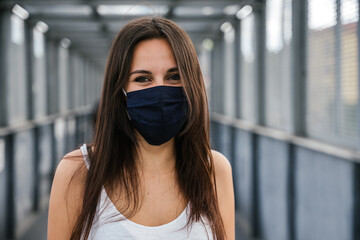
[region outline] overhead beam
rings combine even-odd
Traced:
[[[102,16],[99,18],[94,18],[92,15],[88,16],[62,16],[56,15],[38,14],[30,15],[29,21],[33,21],[35,22],[40,21],[44,21],[48,24],[55,23],[53,24],[66,23],[74,23],[78,22],[89,23],[99,23],[100,20],[103,23],[114,22],[125,23],[135,18],[139,17],[143,17],[143,15],[135,16]],[[224,20],[233,20],[236,16],[230,16],[223,14],[219,15],[207,16],[202,15],[200,16],[174,16],[170,19],[176,22],[204,22]]]
[[[97,45],[95,44],[86,44],[86,42],[80,42],[82,43],[78,42],[75,42],[71,44],[76,48],[87,49],[89,49],[89,51],[96,50],[101,50],[101,51],[105,49],[105,50],[109,50],[110,46],[106,44]]]
[[[52,1],[46,0],[22,0],[20,4],[42,5],[55,5],[74,4],[78,4],[82,5],[83,4],[96,6],[99,5],[146,5],[143,0],[122,0],[121,2],[118,0],[88,0],[90,1],[82,0],[50,0]],[[205,5],[212,6],[224,6],[234,4],[257,4],[257,2],[253,0],[207,0]],[[204,6],[204,0],[181,0],[180,3],[192,6]],[[162,5],[168,5],[173,2],[170,0],[152,0],[147,2],[151,5],[149,6]],[[19,4],[19,0],[8,0],[5,4]]]
[[[110,43],[109,39],[111,36],[111,34],[108,29],[106,22],[104,22],[103,18],[99,15],[95,7],[93,5],[92,7],[92,14],[93,18],[97,20],[100,24],[100,32],[99,34],[105,38],[108,44]]]
[[[91,32],[88,31],[84,32],[79,32],[61,31],[52,30],[47,33],[50,38],[55,38],[72,37],[74,41],[75,40],[82,41],[87,40],[91,41],[94,39],[99,40],[99,41],[103,40],[105,41],[107,39],[103,39],[103,36],[99,36],[98,32],[97,31]],[[115,33],[114,33],[110,39],[112,39],[115,37]]]
[[[95,31],[87,31],[77,32],[66,30],[55,30],[53,29],[48,33],[51,38],[55,38],[55,37],[59,38],[66,37],[70,37],[68,38],[74,37],[74,39],[79,40],[88,41],[86,40],[90,37],[97,37],[93,34],[97,34],[99,32]],[[218,30],[214,30],[215,28],[203,29],[199,31],[185,31],[190,35],[208,35],[217,31]],[[114,33],[112,39],[115,37],[116,33],[117,32],[112,32]]]

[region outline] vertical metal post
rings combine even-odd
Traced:
[[[353,187],[354,195],[354,201],[353,222],[353,239],[355,240],[360,239],[360,164],[358,163],[354,163],[354,189]],[[358,136],[358,149],[360,149],[360,93],[360,76],[359,72],[360,66],[360,23],[358,20],[357,25],[357,57],[358,69],[357,67],[358,73],[358,91],[357,112],[357,116]],[[359,12],[360,9],[358,7],[357,11]],[[360,4],[360,0],[358,2],[359,6]]]
[[[292,123],[291,127],[293,135],[305,136],[306,132],[306,108],[307,104],[306,89],[306,58],[307,40],[307,12],[308,0],[292,0],[292,46],[291,59],[292,63],[291,65],[292,69],[291,96],[292,96],[291,103],[291,119]],[[295,177],[296,169],[295,146],[289,142],[288,147],[288,162],[287,191],[288,235],[288,239],[292,240],[296,240],[296,182]]]
[[[212,52],[211,67],[211,97],[210,101],[211,107],[210,107],[212,112],[216,112],[217,109],[215,101],[216,97],[216,90],[217,74],[217,70],[216,72],[217,66],[217,56],[218,50],[217,52],[218,44],[218,40],[215,40],[214,38],[214,48]]]
[[[353,178],[353,188],[354,196],[353,200],[354,204],[353,217],[353,240],[357,240],[360,239],[360,164],[358,163],[354,163],[354,168],[353,166],[354,171]]]
[[[255,106],[257,110],[257,125],[265,125],[265,86],[264,82],[265,76],[264,78],[265,64],[265,30],[266,26],[265,19],[265,13],[266,7],[265,3],[259,4],[253,9],[256,17],[256,63],[257,80],[256,78],[257,84],[255,90],[254,96],[256,96]]]
[[[7,34],[5,23],[5,8],[2,6],[0,6],[0,113],[1,111],[0,118],[0,126],[2,126],[6,125],[7,119],[7,115],[6,94],[6,82],[7,68],[5,67],[7,54],[6,51],[5,43],[6,43],[5,39],[8,35]]]
[[[341,29],[341,17],[340,4],[340,0],[336,0],[336,15],[335,36],[335,90],[335,112],[334,116],[335,128],[335,135],[337,139],[340,137],[341,133],[341,119],[342,109],[341,82]]]
[[[291,61],[292,59],[292,83],[291,87],[292,95],[292,105],[291,109],[292,113],[292,130],[293,134],[300,136],[305,136],[306,132],[306,107],[307,103],[306,92],[306,66],[307,32],[307,11],[306,11],[308,2],[301,0],[293,0],[292,9],[292,17],[293,15],[292,23],[293,27],[292,50]]]
[[[357,24],[357,60],[358,66],[357,70],[358,82],[358,91],[357,108],[357,117],[358,135],[358,142],[357,147],[359,151],[360,149],[360,21],[358,21]],[[360,5],[360,0],[358,4]],[[360,9],[358,9],[358,13],[360,10]]]
[[[360,164],[358,163],[354,163],[354,183],[353,181],[354,189],[353,187],[354,194],[354,198],[353,225],[353,240],[357,240],[360,239]],[[360,66],[360,23],[358,20],[357,25],[357,53],[358,60],[357,58],[358,68],[358,93],[360,93],[360,76],[359,72]],[[358,149],[360,149],[360,94],[358,94],[357,107],[357,116],[358,136]],[[359,9],[356,10],[359,12]],[[359,0],[359,4],[360,6],[360,2]]]
[[[232,166],[234,166],[234,162],[236,157],[235,150],[237,146],[235,145],[237,144],[236,139],[236,128],[230,125],[227,125],[227,126],[230,130],[230,137],[229,135],[230,141],[230,162]]]
[[[33,78],[33,70],[34,72],[33,65],[34,67],[33,60],[33,25],[29,21],[25,21],[26,26],[24,32],[25,30],[25,47],[26,55],[25,53],[26,59],[25,58],[26,68],[25,67],[26,74],[26,78],[27,87],[26,89],[27,93],[26,110],[27,108],[26,117],[28,119],[33,119],[36,114],[35,114],[34,110],[33,91],[32,92],[34,79]]]
[[[225,83],[224,79],[225,73],[224,69],[225,55],[224,57],[225,48],[224,33],[221,33],[221,39],[219,42],[219,46],[220,46],[218,54],[218,66],[219,66],[217,70],[218,74],[216,80],[216,82],[217,98],[215,99],[218,103],[217,102],[218,106],[217,112],[221,114],[225,114],[225,98],[224,100],[225,92]]]
[[[261,231],[259,213],[259,184],[258,163],[259,156],[258,143],[258,135],[255,133],[251,133],[251,140],[252,162],[251,160],[252,166],[252,193],[251,200],[252,198],[251,220],[251,233],[252,237],[256,238],[260,238],[261,236]]]
[[[51,175],[52,173],[51,179],[52,181],[56,168],[58,159],[57,158],[58,154],[57,153],[57,140],[55,136],[55,124],[54,122],[50,124],[51,132],[51,142],[52,140],[51,149],[51,154],[52,158],[51,165]]]
[[[34,212],[39,210],[40,197],[40,163],[41,159],[40,152],[40,127],[42,126],[38,126],[33,129],[34,133],[34,164],[33,173],[35,177],[34,178],[34,197],[33,208]]]
[[[287,173],[288,171],[287,178],[287,203],[288,233],[288,237],[287,239],[291,240],[295,240],[296,238],[296,210],[295,212],[296,206],[296,200],[295,193],[296,195],[295,186],[295,175],[296,171],[295,150],[296,146],[293,144],[289,143],[287,147],[288,147],[288,166]]]
[[[59,112],[59,90],[58,92],[59,86],[59,78],[58,74],[59,70],[59,54],[58,49],[59,41],[57,40],[51,39],[47,39],[46,43],[47,47],[46,55],[47,69],[46,75],[47,77],[47,97],[48,101],[47,108],[47,113],[50,114],[54,114]]]
[[[265,60],[264,56],[265,54],[265,27],[266,29],[265,16],[266,6],[265,1],[259,0],[258,3],[254,7],[255,20],[256,32],[256,82],[257,82],[254,93],[256,98],[255,103],[255,108],[257,109],[256,124],[261,125],[265,125],[265,86],[264,82]],[[256,238],[260,238],[262,234],[261,229],[260,223],[259,208],[259,185],[258,162],[259,158],[258,139],[258,135],[255,133],[251,133],[252,165],[252,195],[251,197],[252,201],[251,218],[251,233],[252,237]]]
[[[14,156],[14,136],[11,132],[6,138],[6,140],[5,147],[6,145],[5,154],[5,158],[7,169],[8,174],[7,177],[7,203],[6,214],[7,224],[6,228],[7,230],[6,235],[8,239],[13,239],[15,236],[15,221],[16,223],[15,214],[15,196],[14,198],[15,190],[14,192],[16,178],[15,180]]]
[[[235,116],[236,118],[240,118],[241,114],[241,61],[241,41],[240,37],[241,31],[241,25],[239,20],[234,21],[235,37],[235,41],[235,69],[234,67],[235,75],[235,88],[234,86],[235,92]]]

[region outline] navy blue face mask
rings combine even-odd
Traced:
[[[133,91],[126,94],[124,90],[124,92],[127,96],[127,110],[131,121],[135,128],[144,138],[150,145],[161,145],[177,135],[182,130],[188,115],[188,104],[182,87],[158,86],[141,90]]]

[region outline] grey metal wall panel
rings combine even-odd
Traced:
[[[252,176],[253,171],[252,166],[252,157],[253,159],[251,148],[251,134],[237,128],[235,136],[235,140],[236,146],[234,150],[234,159],[232,169],[233,167],[235,198],[237,211],[239,211],[241,215],[248,224],[252,223],[251,222],[251,218],[253,203],[251,198],[252,194],[252,183],[253,185]]]
[[[223,95],[224,107],[224,114],[229,116],[236,117],[236,111],[235,90],[236,92],[235,83],[235,31],[233,28],[231,31],[224,33],[223,38],[224,36],[224,50],[223,54],[224,62],[224,74],[222,83],[224,84],[224,91]]]
[[[72,106],[73,108],[77,108],[81,106],[81,98],[83,90],[83,88],[81,85],[81,78],[82,78],[81,74],[82,70],[80,67],[80,58],[78,54],[71,50],[70,55],[70,59],[71,63],[70,65],[70,69],[72,84],[73,103]]]
[[[255,14],[251,14],[241,21],[241,65],[240,67],[242,71],[240,75],[241,79],[240,98],[241,99],[240,106],[241,110],[240,114],[241,118],[254,123],[258,121],[257,107],[256,109],[258,93],[257,95],[258,87],[258,74],[256,66],[258,60],[256,56],[256,43],[257,39],[256,24],[256,18]]]
[[[69,110],[69,106],[70,106],[69,100],[67,96],[68,95],[70,91],[69,74],[69,49],[65,48],[59,46],[58,49],[59,53],[58,57],[59,57],[58,65],[59,73],[58,71],[59,85],[59,108],[61,112],[64,111]]]
[[[25,30],[24,21],[14,14],[9,16],[10,22],[10,34],[6,40],[5,46],[8,50],[6,56],[5,55],[6,60],[7,75],[5,81],[7,81],[6,97],[7,99],[7,117],[8,124],[18,124],[27,119],[27,99],[28,94],[27,87],[27,74],[26,53],[25,34]]]
[[[296,213],[295,228],[296,239],[317,240],[321,239],[332,240],[352,240],[352,231],[353,194],[353,163],[334,157],[302,148],[297,148],[295,152],[295,192],[296,200],[295,204]]]
[[[45,37],[43,33],[34,28],[32,31],[32,36],[31,42],[33,46],[32,49],[32,68],[33,80],[32,85],[33,111],[33,116],[34,118],[46,116],[47,112],[47,82],[46,73],[47,69],[46,60]]]
[[[85,121],[85,137],[87,143],[88,141],[88,143],[92,142],[93,138],[93,123],[91,115],[86,115],[85,117],[84,115]]]
[[[266,37],[265,62],[265,94],[265,122],[267,126],[287,131],[291,130],[292,124],[290,116],[291,110],[291,88],[292,64],[291,60],[293,47],[292,44],[292,8],[291,4],[292,0],[283,0],[279,1],[275,0],[268,0],[266,10]],[[273,25],[283,26],[283,31],[279,31]],[[274,40],[274,36],[280,37],[278,41]]]
[[[39,151],[40,149],[39,171],[40,177],[39,175],[40,180],[39,182],[40,206],[45,206],[48,201],[50,189],[51,182],[52,160],[52,144],[54,144],[52,140],[52,132],[51,126],[47,125],[40,128]]]
[[[93,130],[93,125],[92,116],[90,115],[85,115],[83,116],[78,116],[76,119],[76,146],[80,145],[84,143],[88,143],[92,142],[93,137],[93,133],[92,128]]]
[[[5,15],[3,11],[0,11],[0,126],[2,126],[6,125],[7,118],[6,101],[6,81],[5,81],[7,73],[6,62],[6,52],[7,50],[5,45],[6,39],[6,38],[9,34],[9,24],[6,24],[7,19],[6,18],[6,13]]]
[[[72,109],[76,108],[75,98],[76,94],[78,94],[76,90],[77,90],[76,81],[76,60],[74,55],[74,51],[69,51],[69,82],[70,86],[68,96],[69,100],[69,108]]]
[[[217,135],[218,130],[218,126],[219,124],[217,122],[211,121],[210,126],[210,140],[211,148],[217,150],[218,148],[218,133]]]
[[[96,74],[98,74],[97,83],[97,90],[99,98],[100,98],[102,90],[103,82],[104,82],[104,78],[105,72],[104,74],[104,69],[100,68],[98,73]]]
[[[15,135],[14,144],[14,176],[13,181],[15,181],[14,197],[15,205],[15,221],[16,231],[17,235],[23,232],[27,227],[27,221],[33,209],[34,199],[34,185],[35,181],[34,170],[34,158],[33,160],[35,146],[34,145],[34,132],[31,130],[18,133]]]
[[[55,164],[57,167],[57,164],[62,158],[66,153],[66,145],[67,127],[67,123],[65,119],[62,118],[58,118],[60,119],[57,119],[54,125],[55,144],[56,146],[56,164]]]
[[[82,116],[77,116],[76,119],[76,130],[77,128],[76,135],[76,143],[79,144],[83,144],[85,140],[85,134],[83,130],[83,120]]]
[[[259,205],[259,211],[261,232],[265,239],[270,240],[287,240],[289,239],[287,211],[287,193],[288,159],[287,144],[267,137],[259,137],[258,155],[259,157],[258,161]]]
[[[76,121],[74,117],[69,117],[67,121],[67,139],[66,144],[67,142],[66,151],[67,152],[69,152],[75,149],[76,145],[78,145],[76,142]]]
[[[214,52],[213,56],[212,69],[212,83],[211,81],[212,89],[212,93],[211,91],[212,99],[211,103],[212,107],[212,111],[219,113],[224,113],[224,100],[223,96],[224,90],[224,68],[223,70],[224,62],[223,56],[224,47],[224,43],[221,41],[215,41]]]
[[[59,66],[58,62],[59,60],[58,43],[54,41],[48,41],[47,44],[47,49],[46,53],[47,59],[47,68],[48,94],[48,113],[51,114],[57,113],[59,110]]]
[[[219,142],[218,151],[222,153],[227,159],[231,161],[231,145],[232,147],[231,138],[231,127],[226,125],[220,124],[219,125],[218,135],[217,137],[219,138]]]
[[[89,61],[90,60],[84,59],[84,95],[85,101],[84,105],[88,105],[90,103],[91,95],[90,90],[91,86],[90,77],[90,73],[89,68],[90,70]]]
[[[85,60],[84,62],[85,74],[85,105],[88,105],[92,103],[93,96],[92,89],[92,83],[91,78],[93,77],[91,71],[91,63],[89,60]]]
[[[79,90],[76,95],[78,99],[78,106],[82,106],[86,105],[85,102],[85,93],[86,95],[85,86],[86,82],[85,75],[84,57],[80,55],[78,58],[78,79],[77,79],[79,87]]]

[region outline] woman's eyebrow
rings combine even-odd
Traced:
[[[138,73],[143,74],[152,74],[152,73],[151,71],[143,70],[136,70],[132,72],[128,75],[136,74],[140,74]],[[167,73],[177,72],[178,70],[178,68],[176,67],[172,68],[171,68],[167,70]]]
[[[167,73],[176,72],[179,70],[177,69],[179,68],[176,67],[168,69]]]
[[[147,74],[151,74],[151,72],[150,71],[142,70],[136,70],[132,72],[128,75],[130,75],[138,73]]]

